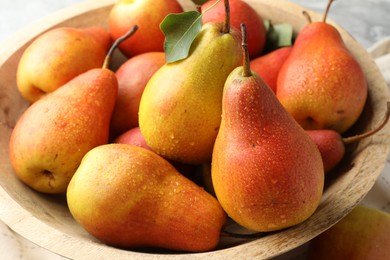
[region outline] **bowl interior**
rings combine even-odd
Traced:
[[[93,238],[75,222],[67,208],[66,199],[62,196],[50,196],[37,193],[20,182],[14,175],[8,156],[8,143],[12,129],[21,113],[29,106],[18,93],[15,80],[17,64],[24,50],[35,37],[51,28],[65,26],[83,27],[97,25],[107,28],[107,17],[115,0],[106,0],[97,2],[87,1],[56,13],[17,33],[0,48],[0,197],[0,218],[14,230],[31,241],[51,251],[70,258],[107,256],[114,257],[152,257],[157,253],[162,257],[184,256],[175,252],[147,250],[135,251],[117,249],[105,245]],[[383,168],[390,146],[389,125],[376,135],[349,147],[347,155],[342,163],[327,180],[324,195],[317,211],[306,221],[301,224],[279,232],[269,234],[261,238],[250,240],[222,238],[220,245],[216,250],[196,255],[211,257],[257,256],[263,259],[279,255],[303,244],[330,227],[343,217],[360,202],[371,188]],[[336,26],[341,33],[344,41],[363,67],[369,84],[369,97],[362,116],[348,134],[370,129],[382,119],[386,102],[390,99],[387,85],[375,64],[363,47],[341,28],[332,22],[328,21]],[[264,0],[245,0],[253,6],[263,18],[270,19],[274,23],[291,23],[296,33],[307,23],[301,12],[305,9],[283,0],[278,1]],[[180,2],[187,10],[195,7],[189,0],[181,0]],[[117,52],[114,61],[118,67],[124,58]],[[314,20],[320,20],[322,15],[309,11]]]

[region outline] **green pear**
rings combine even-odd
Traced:
[[[242,62],[242,53],[240,49],[241,35],[236,29],[219,22],[211,22],[204,25],[192,44],[190,50],[189,55],[186,59],[163,65],[151,78],[145,88],[141,98],[139,113],[139,127],[148,145],[159,154],[168,159],[193,164],[198,164],[210,160],[214,143],[219,127],[221,119],[221,102],[224,83],[229,73]]]
[[[124,144],[107,144],[95,148],[86,154],[68,186],[67,195],[67,200],[70,211],[77,222],[87,231],[96,238],[109,245],[122,248],[151,247],[184,251],[199,252],[214,249],[218,243],[222,226],[226,221],[226,214],[216,199],[194,183],[182,175],[167,161],[152,151],[132,145]]]
[[[324,171],[320,153],[315,144],[305,132],[287,112],[280,103],[271,89],[257,74],[250,70],[249,59],[245,44],[243,44],[246,58],[243,66],[236,68],[228,77],[224,88],[222,104],[222,119],[220,128],[215,142],[211,166],[211,176],[214,189],[217,198],[228,215],[241,226],[254,231],[265,232],[278,230],[298,224],[310,217],[318,207],[322,196],[324,184]]]
[[[342,134],[354,124],[362,113],[368,94],[368,90],[366,78],[361,66],[345,44],[338,30],[333,26],[325,22],[326,16],[325,12],[324,21],[310,23],[301,30],[297,37],[290,55],[283,65],[278,75],[276,95],[285,108],[305,130],[322,129],[332,129]],[[328,8],[332,1],[330,0]]]
[[[66,27],[61,27],[50,30],[41,35],[32,42],[23,53],[18,65],[17,72],[17,83],[18,89],[22,96],[30,102],[34,102],[46,94],[55,90],[77,76],[93,68],[97,68],[101,67],[111,44],[111,38],[109,33],[105,30],[99,27],[78,28]]]
[[[332,227],[315,238],[309,244],[309,259],[314,259],[319,260],[323,259],[342,260],[346,259],[361,260],[381,260],[390,259],[390,238],[389,234],[390,228],[390,213],[363,205],[358,205],[347,215]]]

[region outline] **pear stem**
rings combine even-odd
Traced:
[[[329,12],[331,4],[332,4],[333,0],[329,0],[329,1],[326,8],[323,19],[323,22],[326,22],[327,16]]]
[[[229,0],[224,0],[225,8],[225,18],[223,30],[223,33],[229,33],[230,31],[230,7]]]
[[[120,44],[131,36],[137,31],[138,27],[137,25],[134,25],[129,31],[117,39],[113,44],[109,50],[105,58],[103,65],[103,69],[108,69],[110,64],[113,53],[118,46]]]
[[[248,77],[252,76],[252,73],[250,67],[250,61],[248,48],[247,37],[247,32],[246,25],[243,23],[240,24],[242,35],[242,41],[243,59],[243,75],[244,77]]]
[[[345,144],[349,144],[358,141],[362,139],[370,136],[381,130],[387,123],[389,121],[390,113],[390,101],[388,101],[387,104],[387,109],[384,117],[381,123],[375,128],[367,132],[350,137],[344,138],[342,139],[344,143]]]
[[[310,15],[307,11],[303,10],[305,11],[302,11],[302,13],[310,25],[312,22],[312,20]]]

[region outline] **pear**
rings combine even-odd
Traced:
[[[18,120],[11,134],[9,146],[9,155],[11,164],[17,177],[23,182],[35,190],[40,192],[53,194],[65,192],[68,185],[82,158],[90,149],[108,142],[110,121],[118,90],[118,83],[115,74],[108,67],[110,58],[114,49],[122,40],[118,40],[110,49],[102,68],[89,70],[76,77],[55,91],[46,95],[27,108]]]
[[[210,160],[214,143],[219,127],[221,119],[221,104],[224,82],[231,71],[240,64],[242,57],[240,43],[241,36],[238,30],[231,28],[227,18],[227,23],[211,22],[204,25],[192,44],[189,53],[186,59],[163,65],[152,77],[147,84],[142,95],[139,110],[139,127],[148,145],[159,154],[166,158],[184,163],[197,164]],[[227,6],[229,1],[224,1]]]
[[[224,88],[222,104],[222,122],[215,142],[212,159],[211,177],[216,196],[224,209],[231,218],[242,226],[250,230],[264,232],[279,230],[301,223],[313,214],[320,202],[322,196],[324,184],[324,171],[320,153],[315,144],[305,132],[281,105],[272,91],[257,74],[250,70],[249,55],[248,57],[245,41],[243,47],[246,58],[243,66],[236,68],[228,77]],[[245,30],[243,25],[243,32],[245,36]]]
[[[333,26],[326,23],[326,10],[323,21],[317,22],[311,22],[300,31],[294,44],[293,50],[283,65],[278,75],[276,95],[285,108],[305,130],[322,129],[332,129],[342,134],[354,124],[362,113],[368,95],[366,77],[359,63],[346,46],[338,30]],[[329,0],[328,9],[333,0]]]
[[[137,55],[129,59],[121,65],[115,74],[118,79],[118,95],[112,117],[111,122],[111,135],[115,138],[127,131],[138,126],[138,114],[140,101],[144,88],[151,77],[161,66],[165,64],[165,56],[164,52],[149,52]]]
[[[50,30],[41,35],[32,42],[23,53],[17,68],[17,82],[18,90],[25,99],[30,102],[34,102],[46,94],[52,92],[75,77],[93,68],[100,68],[112,43],[110,35],[107,31],[99,27],[76,28],[68,27],[61,27]]]
[[[346,259],[363,260],[381,260],[390,259],[390,238],[389,234],[390,226],[390,213],[363,205],[357,205],[350,213],[329,229],[310,241],[309,246],[309,255],[308,259],[314,259],[319,260],[323,259],[342,260]]]
[[[292,50],[292,46],[285,46],[287,47],[282,47],[272,51],[266,54],[251,60],[251,64],[250,65],[252,70],[257,73],[272,90],[276,93],[277,85],[277,80],[279,72],[282,66],[290,54]]]
[[[251,5],[246,2],[242,0],[230,0],[229,3],[230,7],[231,25],[239,30],[241,22],[245,24],[250,32],[248,35],[248,49],[251,60],[261,55],[265,47],[267,35],[267,31],[265,27],[263,18]],[[202,17],[202,21],[204,24],[213,21],[223,21],[225,17],[224,12],[224,5],[222,1],[217,2],[217,0],[211,0],[201,5]]]
[[[107,144],[93,149],[85,155],[80,166],[72,178],[67,191],[67,200],[70,211],[77,222],[87,231],[98,239],[109,245],[122,248],[151,247],[196,252],[211,250],[218,244],[222,226],[226,220],[226,214],[216,199],[194,183],[182,175],[166,160],[149,150],[136,146],[124,144]]]
[[[325,173],[329,172],[337,166],[344,157],[347,145],[357,142],[374,134],[381,130],[387,123],[389,119],[390,113],[390,100],[387,104],[387,109],[384,117],[382,122],[378,126],[371,130],[364,133],[349,137],[343,137],[336,131],[328,129],[311,130],[307,130],[307,133],[312,139],[316,144],[321,154],[324,166]]]

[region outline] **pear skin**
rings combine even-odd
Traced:
[[[77,28],[65,27],[60,27],[49,31],[40,36],[31,43],[23,53],[17,68],[17,82],[18,90],[25,99],[30,102],[34,102],[39,99],[47,93],[52,92],[75,77],[93,68],[100,68],[111,45],[112,41],[109,33],[100,27]]]
[[[138,115],[140,100],[144,89],[147,83],[152,76],[161,66],[165,64],[165,56],[164,52],[149,52],[140,54],[133,57],[124,62],[115,73],[118,79],[118,95],[111,121],[111,136],[116,138],[119,135],[133,128],[138,126]]]
[[[322,196],[324,184],[324,171],[320,153],[313,141],[280,104],[275,95],[259,76],[252,71],[250,76],[244,76],[244,70],[242,66],[235,69],[228,77],[225,85],[222,104],[222,121],[214,147],[211,173],[212,181],[217,198],[228,215],[239,224],[248,229],[261,232],[275,231],[301,223],[313,214],[320,202]]]
[[[333,130],[325,129],[318,130],[307,130],[307,133],[310,137],[315,143],[320,151],[324,166],[325,173],[327,173],[336,167],[344,157],[346,148],[343,139],[339,133]]]
[[[80,163],[85,153],[94,147],[108,142],[110,117],[114,106],[117,93],[118,84],[114,73],[106,69],[92,69],[78,76],[57,90],[43,97],[28,107],[18,120],[11,134],[9,149],[10,161],[16,175],[26,184],[35,190],[45,193],[64,193],[70,180]]]
[[[173,13],[179,13],[183,12],[183,8],[177,0],[130,0],[118,0],[113,6],[109,14],[108,20],[111,37],[115,40],[119,38],[129,30],[135,24],[139,26],[139,29],[135,35],[122,43],[119,48],[123,54],[130,58],[137,55],[148,52],[164,52],[164,35],[160,29],[159,25],[168,14]]]
[[[362,260],[381,260],[390,259],[390,238],[389,234],[390,228],[390,213],[363,205],[358,205],[346,216],[332,227],[315,238],[309,244],[309,259],[316,259],[320,260],[324,259],[341,260],[347,259]]]
[[[76,221],[93,236],[109,245],[122,248],[150,247],[195,252],[207,251],[213,249],[218,244],[221,229],[226,220],[226,214],[216,199],[194,183],[182,175],[167,161],[158,155],[144,148],[125,144],[108,144],[93,149],[84,157],[80,166],[70,182],[67,192],[67,199],[70,210]]]
[[[215,139],[219,128],[221,117],[221,104],[224,82],[231,71],[242,62],[241,41],[241,34],[233,27],[228,34],[223,32],[224,23],[209,23],[204,25],[192,44],[190,50],[189,55],[186,59],[163,65],[151,78],[145,88],[141,98],[139,113],[139,127],[148,145],[159,154],[166,158],[184,163],[197,164],[210,160]]]
[[[251,60],[251,64],[250,65],[252,70],[257,73],[272,90],[276,94],[277,84],[277,80],[279,72],[282,66],[291,52],[292,48],[290,45],[286,47],[282,47],[266,54]]]
[[[356,122],[363,110],[368,94],[366,77],[359,63],[345,45],[341,36],[335,27],[324,22],[314,22],[307,25],[298,35],[291,53],[283,65],[278,75],[276,95],[285,108],[305,130],[324,129],[331,129],[343,134],[347,130]]]
[[[229,3],[230,7],[231,21],[231,25],[239,30],[241,22],[245,24],[250,32],[248,35],[248,48],[249,54],[251,59],[258,57],[262,54],[266,43],[267,33],[264,23],[263,17],[250,5],[246,2],[241,0],[230,0]],[[209,22],[218,21],[222,22],[225,18],[224,4],[222,0],[210,9],[209,8],[216,3],[217,0],[211,0],[204,3],[201,7],[201,11],[203,12],[202,19],[203,25]],[[209,10],[206,12],[204,11]]]

